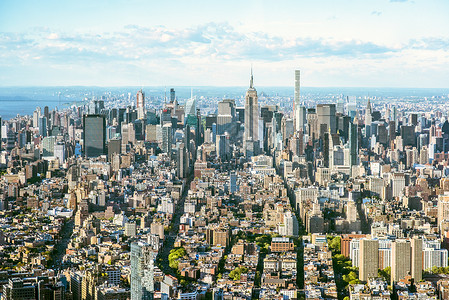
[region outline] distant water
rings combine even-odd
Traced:
[[[59,104],[59,100],[46,100],[24,99],[16,98],[12,100],[10,99],[4,99],[0,98],[0,116],[3,119],[9,119],[13,118],[18,115],[32,115],[34,110],[39,106],[43,108],[47,105],[50,109],[54,109],[56,106],[59,109],[68,107],[68,105]]]
[[[84,98],[100,97],[104,96],[106,99],[127,98],[129,94],[133,99],[140,87],[75,87],[0,87],[0,116],[4,119],[10,119],[18,115],[31,115],[38,105],[42,108],[47,106],[51,109],[55,108],[62,109],[69,107],[74,104],[81,104]],[[436,97],[449,98],[449,89],[380,88],[322,87],[301,87],[301,96],[316,100],[323,99],[337,98],[341,96],[351,96],[362,97],[366,96],[387,99]],[[236,99],[244,97],[247,87],[204,87],[200,86],[194,87],[175,87],[176,95],[181,104],[190,97],[192,89],[194,95],[201,97],[222,99],[223,98],[232,98]],[[256,87],[258,93],[267,96],[293,97],[294,87]],[[161,99],[170,95],[170,87],[156,87],[142,87],[149,102],[156,98]]]

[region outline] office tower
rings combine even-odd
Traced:
[[[415,282],[418,282],[422,280],[423,262],[423,243],[422,239],[418,238],[414,237],[416,238],[411,239],[411,274],[413,279],[414,277]]]
[[[392,251],[391,274],[391,283],[396,282],[404,278],[409,274],[411,270],[411,250],[410,241],[400,239],[392,242]]]
[[[47,118],[44,116],[43,116],[39,118],[39,135],[43,137],[46,137],[47,135]]]
[[[403,173],[393,173],[391,180],[392,192],[392,196],[395,197],[400,197],[403,195],[403,191],[406,185],[405,174]]]
[[[357,165],[358,155],[358,139],[357,135],[358,135],[357,125],[350,122],[349,127],[349,138],[350,158],[350,165],[352,166]]]
[[[409,116],[409,125],[413,126],[417,126],[418,124],[418,114],[414,113],[411,113]]]
[[[351,118],[353,121],[357,114],[357,106],[356,97],[354,96],[348,96],[347,99],[346,107],[347,113]]]
[[[112,138],[114,139],[110,139],[108,143],[108,160],[111,161],[114,154],[120,154],[121,152],[121,139],[119,138]]]
[[[306,117],[307,121],[307,131],[309,138],[310,139],[314,142],[319,137],[318,134],[319,134],[318,127],[318,117],[316,113],[316,109],[312,108],[308,109],[307,108],[307,113]]]
[[[108,126],[106,131],[107,135],[106,140],[109,141],[111,139],[116,137],[117,133],[117,127],[115,126]]]
[[[47,121],[49,120],[49,108],[50,107],[46,106],[44,108],[44,115]]]
[[[294,102],[294,106],[293,104],[294,110],[294,128],[295,132],[303,128],[304,123],[300,123],[305,121],[305,115],[301,117],[300,107],[301,109],[300,100],[300,70],[295,70],[295,83]],[[303,111],[305,112],[304,108]]]
[[[122,153],[126,153],[127,151],[127,147],[129,140],[129,126],[124,121],[121,126],[121,141],[122,147],[121,151]]]
[[[296,118],[297,126],[297,130],[304,130],[305,125],[306,125],[307,111],[306,107],[302,106],[300,106],[297,110],[298,113],[296,114],[297,120]]]
[[[416,126],[410,125],[403,125],[400,127],[400,131],[401,137],[403,140],[403,146],[416,146],[415,127]]]
[[[178,145],[177,154],[176,164],[177,170],[176,168],[178,178],[185,178],[187,175],[187,170],[188,166],[187,161],[187,155],[186,148],[183,142]]]
[[[52,136],[48,136],[50,137],[45,137],[42,141],[42,156],[45,157],[53,157],[54,155],[54,146],[56,141],[56,137]]]
[[[41,111],[40,107],[37,107],[35,111],[33,113],[33,126],[34,128],[38,128],[39,126],[39,119],[41,116]]]
[[[281,112],[274,112],[273,115],[272,122],[271,120],[272,126],[272,131],[271,129],[272,137],[272,143],[271,148],[275,149],[276,151],[280,143],[282,143],[281,133],[281,127],[283,115]]]
[[[136,135],[135,124],[134,122],[127,124],[128,128],[128,142],[135,144],[136,139]]]
[[[447,192],[444,194],[440,194],[438,197],[438,201],[437,208],[438,212],[437,216],[438,226],[441,231],[441,226],[443,221],[448,221],[449,219],[449,195]]]
[[[323,138],[323,160],[324,166],[325,168],[329,168],[329,156],[331,139],[332,139],[331,135],[329,132],[325,132]]]
[[[166,123],[162,128],[162,148],[161,150],[169,155],[169,157],[171,156],[172,142],[173,139],[172,134],[172,127],[170,123]]]
[[[133,242],[131,245],[130,257],[131,267],[131,278],[130,282],[131,288],[131,300],[149,300],[153,299],[154,287],[154,257],[155,255],[151,246],[144,242],[141,241],[137,242]]]
[[[185,105],[185,118],[187,119],[189,115],[191,116],[195,116],[196,112],[197,101],[196,100],[196,96],[191,95],[191,98],[187,100],[186,104]]]
[[[147,141],[152,142],[157,141],[157,125],[148,124],[147,126],[146,124],[146,134],[145,141]]]
[[[259,118],[258,99],[257,92],[253,84],[253,75],[251,70],[250,86],[246,93],[245,100],[245,113],[244,140],[244,144],[245,154],[250,157],[250,156],[257,155],[259,144],[258,146],[259,136]]]
[[[377,277],[378,273],[378,252],[379,244],[377,240],[361,239],[359,246],[359,279],[362,281],[368,281],[369,278]]]
[[[147,124],[151,125],[155,125],[158,124],[157,119],[156,111],[154,110],[150,110],[146,112],[146,120]]]
[[[281,129],[283,141],[284,145],[286,145],[286,141],[294,134],[294,124],[293,119],[286,118],[286,116],[285,115],[281,122]]]
[[[141,90],[137,92],[136,98],[137,116],[138,119],[144,119],[145,117],[145,93]]]
[[[64,143],[59,142],[54,144],[54,157],[56,157],[59,161],[60,164],[63,164],[65,160],[66,156],[66,148]]]
[[[237,181],[237,173],[236,175],[235,171],[231,171],[230,176],[230,193],[234,193],[238,190]]]
[[[329,131],[328,128],[330,128],[330,133],[336,133],[336,109],[335,104],[319,104],[316,106],[316,110],[318,119],[318,127],[320,131],[320,137],[322,137],[324,133]],[[321,126],[324,125],[326,126]]]
[[[24,284],[23,279],[19,278],[10,278],[7,284],[3,286],[3,292],[2,299],[12,300],[19,299],[36,299],[36,286],[33,284]]]
[[[370,101],[370,99],[368,99],[367,106],[365,112],[365,126],[371,126],[372,122],[372,107]],[[368,137],[369,136],[371,135],[367,133]]]
[[[105,117],[101,115],[84,115],[83,119],[84,139],[84,156],[89,158],[98,156],[106,154],[106,124]]]
[[[295,136],[293,136],[290,140],[290,150],[292,151],[292,155],[294,156],[298,156],[303,155],[304,151],[304,137],[302,129],[301,131],[297,132]]]
[[[232,136],[236,134],[235,129],[236,129],[235,122],[235,114],[236,116],[235,107],[235,100],[231,99],[226,99],[219,102],[218,103],[217,128],[217,135],[221,135],[227,132]]]
[[[336,112],[340,114],[344,114],[344,109],[345,103],[343,98],[339,98],[337,101],[336,110]]]
[[[170,103],[173,103],[175,100],[175,92],[174,88],[171,88],[170,91]]]
[[[379,123],[377,127],[377,138],[379,143],[385,146],[388,144],[388,134],[387,129],[384,123]]]
[[[219,157],[223,162],[228,160],[230,155],[229,142],[229,136],[227,135],[217,135],[216,138],[216,149],[217,157]]]
[[[143,119],[139,119],[139,120],[134,121],[133,125],[135,138],[135,141],[143,141],[145,138],[145,124],[144,126],[145,121]]]
[[[356,222],[357,220],[358,215],[357,208],[355,201],[353,199],[349,199],[351,200],[348,200],[346,208],[347,209],[346,213],[347,221],[353,223],[351,222]]]
[[[287,236],[298,236],[298,232],[299,228],[298,221],[295,215],[290,211],[286,211],[284,214],[284,218],[285,234]]]
[[[196,145],[197,147],[203,143],[202,136],[204,128],[203,127],[201,124],[201,116],[200,109],[197,109],[196,114],[196,130],[195,128]]]
[[[238,121],[242,124],[246,123],[245,122],[245,108],[243,107],[236,107],[237,121]]]
[[[389,141],[390,143],[396,139],[396,125],[395,121],[390,121],[389,124],[388,131]]]

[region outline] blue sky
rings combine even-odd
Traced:
[[[245,1],[117,1],[85,0],[77,1],[20,1],[0,0],[0,86],[31,85],[94,85],[103,86],[130,85],[247,86],[250,66],[254,66],[255,86],[293,86],[294,69],[301,68],[303,86],[424,87],[449,87],[449,0],[389,0]]]

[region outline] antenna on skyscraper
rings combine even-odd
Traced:
[[[166,96],[166,87],[165,85],[164,99],[164,104],[166,104],[167,97]]]
[[[253,71],[252,62],[251,65],[251,75],[250,84],[250,88],[253,88]]]

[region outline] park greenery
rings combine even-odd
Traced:
[[[176,270],[178,269],[179,261],[182,258],[186,255],[186,250],[182,247],[178,248],[176,248],[171,250],[169,256],[168,255],[169,262],[169,266],[174,269]]]
[[[430,274],[443,274],[448,275],[449,273],[449,267],[438,267],[434,266],[433,268],[425,270],[425,273]]]
[[[229,273],[229,277],[235,281],[240,280],[241,278],[241,274],[244,274],[248,272],[248,268],[244,267],[237,267]]]
[[[338,290],[341,292],[347,291],[347,286],[350,284],[357,284],[361,282],[358,279],[358,268],[352,266],[352,261],[347,257],[341,254],[341,238],[338,236],[327,236],[328,246],[332,253],[332,258],[335,277]]]
[[[383,269],[379,269],[378,272],[378,276],[382,278],[387,282],[390,282],[391,276],[391,267],[386,267],[386,268],[382,270]]]

